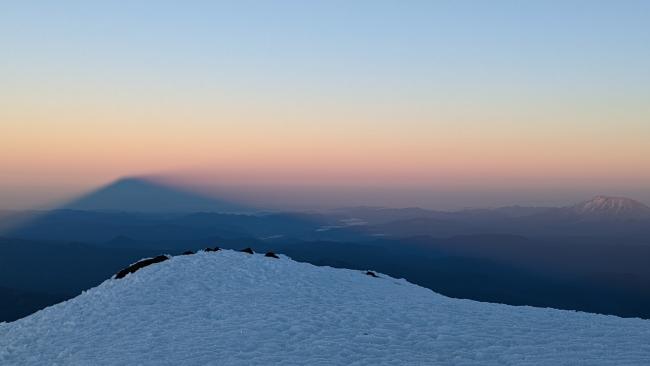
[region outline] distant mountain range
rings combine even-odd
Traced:
[[[410,208],[356,207],[324,211],[319,213],[293,212],[260,213],[249,207],[216,199],[147,180],[130,178],[118,181],[65,205],[60,209],[42,213],[30,219],[25,215],[6,215],[2,221],[12,224],[0,225],[4,230],[0,235],[35,240],[70,240],[88,242],[126,243],[130,240],[160,241],[165,240],[181,240],[220,237],[224,238],[251,237],[266,240],[293,238],[304,240],[333,240],[356,241],[379,237],[400,238],[418,236],[449,237],[459,235],[488,234],[511,234],[527,236],[563,236],[620,237],[650,239],[650,207],[628,198],[599,196],[577,204],[564,207],[527,207],[515,206],[492,209],[467,209],[455,212]]]
[[[650,218],[650,207],[642,203],[629,198],[598,195],[589,200],[564,207],[543,207],[511,206],[488,209],[467,209],[456,211],[439,211],[416,207],[406,208],[392,208],[365,206],[334,209],[322,212],[327,216],[340,218],[344,220],[360,220],[359,224],[375,225],[407,220],[420,219],[452,220],[460,218],[471,219],[506,219],[555,217],[563,220],[606,221],[646,220]],[[143,177],[127,177],[108,184],[58,207],[59,210],[156,214],[205,213],[253,214],[268,211],[260,207],[252,207],[246,204],[216,197],[151,178]],[[0,221],[15,220],[16,215],[6,212],[0,212]]]
[[[225,248],[251,247],[257,250],[275,250],[314,264],[357,269],[373,268],[453,297],[521,305],[545,306],[650,318],[650,273],[647,263],[650,247],[650,207],[628,198],[598,196],[584,202],[563,207],[530,207],[514,206],[491,209],[468,209],[452,212],[410,208],[355,207],[317,212],[265,212],[226,200],[221,200],[148,179],[130,178],[117,181],[55,210],[35,213],[3,212],[0,218],[0,289],[11,300],[0,312],[0,321],[17,317],[98,284],[111,273],[141,257],[167,253],[180,253],[216,245]]]
[[[467,209],[456,211],[441,211],[418,208],[391,208],[366,206],[336,209],[331,212],[351,216],[357,216],[371,224],[380,224],[392,221],[415,219],[450,219],[462,217],[484,218],[488,217],[497,218],[515,218],[534,217],[549,214],[564,218],[569,214],[577,219],[608,220],[645,220],[650,218],[650,207],[642,203],[629,198],[598,195],[589,200],[565,207],[543,207],[509,206],[490,209]]]
[[[457,235],[492,233],[505,233],[530,236],[558,236],[573,235],[599,237],[633,237],[645,239],[650,238],[650,207],[628,198],[597,196],[587,201],[564,207],[527,207],[515,206],[492,209],[467,209],[453,212],[429,210],[418,208],[405,208],[359,207],[333,210],[331,214],[346,220],[355,219],[366,224],[356,228],[371,234],[392,237],[405,237],[423,235],[438,237],[447,237]]]

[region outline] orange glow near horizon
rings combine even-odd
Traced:
[[[267,12],[233,5],[230,15],[216,22],[221,5],[200,4],[178,13],[178,27],[169,27],[170,10],[159,4],[124,11],[118,6],[89,4],[85,7],[65,7],[58,18],[45,11],[16,5],[12,16],[0,17],[6,49],[0,74],[0,209],[44,201],[49,186],[51,199],[74,194],[122,177],[143,175],[172,176],[188,184],[235,185],[422,187],[432,190],[460,189],[492,191],[527,190],[534,196],[544,189],[609,193],[641,192],[641,199],[650,199],[650,118],[647,34],[647,23],[634,17],[644,12],[619,7],[598,13],[560,13],[551,5],[506,11],[495,19],[483,14],[473,14],[454,4],[424,4],[403,7],[387,5],[386,14],[369,13],[364,6],[349,6],[356,22],[344,22],[337,7],[318,3],[282,15],[285,21],[270,21]],[[601,20],[600,34],[579,31],[595,24],[591,16]],[[544,19],[561,18],[552,31]],[[629,11],[633,22],[614,11]],[[382,26],[388,19],[397,23],[395,27]],[[106,23],[110,13],[116,23]]]

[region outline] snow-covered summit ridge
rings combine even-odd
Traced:
[[[577,204],[572,207],[573,211],[580,215],[587,216],[615,217],[628,218],[645,218],[650,217],[650,207],[642,203],[629,198],[600,195],[589,200]]]
[[[359,271],[321,267],[293,261],[283,255],[278,259],[225,250],[174,257],[166,261],[148,266],[119,280],[111,279],[71,300],[48,308],[15,322],[0,324],[0,365],[7,365],[326,365],[650,365],[650,321],[557,310],[510,306],[447,298],[424,288],[380,274],[377,279]]]

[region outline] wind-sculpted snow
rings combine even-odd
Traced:
[[[224,250],[177,257],[142,269],[119,280],[108,280],[74,299],[48,308],[16,322],[0,324],[0,365],[487,365],[650,365],[650,321],[556,310],[508,306],[447,298],[431,291],[381,274],[376,278],[359,271],[336,269],[295,262],[281,255],[280,259]]]

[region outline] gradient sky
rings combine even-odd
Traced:
[[[218,187],[273,187],[273,196],[289,200],[296,187],[314,187],[318,194],[301,191],[305,197],[319,197],[329,202],[340,188],[342,203],[368,203],[438,207],[559,203],[601,193],[631,196],[650,203],[650,2],[642,1],[170,1],[5,1],[0,4],[0,209],[33,207],[60,200],[126,175],[154,174],[173,175],[187,183]]]

